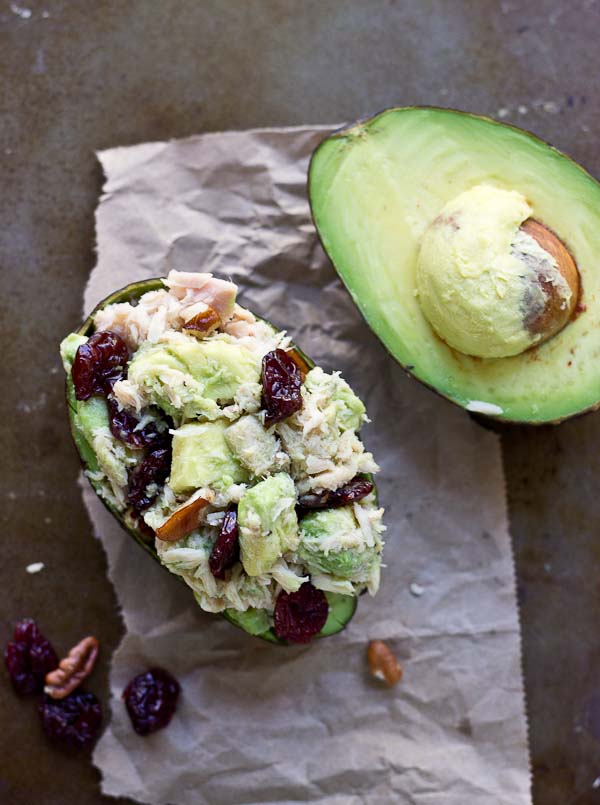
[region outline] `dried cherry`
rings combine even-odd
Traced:
[[[42,722],[42,727],[49,738],[64,745],[76,748],[84,748],[93,745],[98,734],[102,723],[102,710],[100,702],[95,695],[78,689],[64,698],[56,700],[46,696],[40,705],[39,712]]]
[[[110,331],[100,331],[91,335],[87,341],[78,348],[72,368],[72,377],[74,385],[76,399],[81,401],[89,399],[93,395],[97,394],[107,396],[110,392],[115,382],[125,377],[129,354],[127,346],[122,338],[117,334]]]
[[[374,484],[365,477],[357,476],[345,485],[334,491],[326,490],[319,492],[312,492],[299,496],[298,501],[298,506],[300,509],[309,510],[329,508],[334,508],[349,505],[364,498],[372,492],[374,488]]]
[[[263,356],[262,369],[262,405],[266,412],[265,417],[265,426],[270,426],[287,418],[302,408],[302,397],[301,393],[302,381],[302,372],[290,354],[281,349],[277,349]]]
[[[5,663],[15,690],[19,695],[25,695],[42,692],[44,686],[45,675],[55,669],[59,662],[57,655],[49,641],[41,634],[35,621],[31,619],[23,619],[16,624],[12,640],[7,645],[5,652]]]
[[[135,428],[139,425],[139,421],[135,415],[124,409],[120,409],[117,400],[112,396],[108,396],[107,401],[109,416],[109,424],[112,434],[119,440],[135,450],[154,445],[160,440],[161,435],[155,423],[151,422],[138,430]]]
[[[328,616],[329,608],[325,594],[308,582],[304,582],[297,592],[289,593],[282,591],[277,598],[274,613],[274,630],[278,638],[295,643],[308,643],[324,626]]]
[[[177,702],[180,692],[180,686],[176,679],[164,669],[154,668],[138,675],[129,682],[122,695],[134,729],[139,735],[147,735],[167,726],[176,710]]]
[[[160,440],[143,459],[140,463],[133,468],[129,476],[127,502],[138,513],[148,508],[159,492],[158,487],[164,483],[170,471],[171,459],[171,438],[168,433],[160,434]],[[150,485],[156,485],[158,489],[151,491],[147,490]]]
[[[213,576],[222,580],[225,576],[225,571],[233,566],[239,559],[240,554],[238,528],[237,512],[235,508],[231,508],[226,512],[221,525],[220,531],[209,558],[209,567]]]

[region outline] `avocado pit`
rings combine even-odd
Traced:
[[[422,311],[434,330],[448,345],[464,354],[481,358],[494,358],[514,356],[542,343],[560,331],[571,319],[580,297],[580,281],[576,263],[566,246],[554,232],[532,216],[532,207],[521,193],[482,184],[461,193],[448,202],[422,236],[417,265],[417,292]]]
[[[544,251],[554,258],[557,269],[571,291],[571,295],[566,305],[555,284],[548,279],[542,272],[538,272],[538,280],[546,296],[546,303],[543,309],[538,313],[532,312],[525,319],[525,325],[533,333],[541,336],[539,344],[548,339],[563,329],[573,316],[577,308],[580,296],[580,280],[576,262],[568,249],[561,239],[550,229],[540,222],[533,219],[528,219],[521,225],[520,229],[534,239]]]

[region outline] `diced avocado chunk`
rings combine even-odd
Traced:
[[[298,544],[298,525],[295,511],[296,497],[294,482],[287,473],[278,473],[248,489],[241,498],[238,508],[238,519],[241,560],[247,575],[256,576],[267,572],[284,552],[295,550]]]
[[[136,453],[114,437],[110,430],[107,404],[104,398],[95,395],[84,401],[76,401],[72,380],[68,375],[67,382],[69,402],[71,406],[71,417],[72,433],[86,467],[91,472],[102,471],[114,489],[122,488],[127,484],[128,468],[136,463]]]
[[[85,438],[91,444],[98,429],[109,429],[109,422],[108,409],[105,399],[101,397],[91,397],[87,400],[77,402],[77,422]]]
[[[176,494],[207,487],[220,491],[224,491],[233,484],[242,483],[248,480],[247,473],[230,450],[225,439],[226,421],[218,420],[214,422],[196,423],[189,423],[177,429],[173,434],[171,471],[169,484]]]
[[[250,635],[260,635],[270,629],[270,622],[268,612],[263,609],[251,608],[244,611],[240,611],[230,608],[224,610],[223,614],[225,618],[235,625],[241,628]]]
[[[377,554],[375,547],[366,547],[351,507],[344,507],[311,512],[303,518],[300,524],[300,544],[297,551],[298,556],[312,573],[324,573],[333,575],[341,579],[356,580],[364,580]]]
[[[274,434],[266,430],[257,416],[249,415],[242,417],[226,429],[225,436],[227,443],[232,451],[245,467],[255,476],[265,476],[273,470],[279,446],[279,442]]]
[[[88,338],[76,333],[72,333],[63,339],[60,345],[60,353],[64,369],[66,373],[70,373],[71,368],[75,358],[79,346],[87,342]]]
[[[190,335],[179,333],[167,342],[150,346],[142,346],[131,360],[128,371],[128,380],[143,390],[150,401],[172,415],[183,413],[184,418],[204,417],[208,419],[215,419],[221,415],[219,405],[231,404],[242,386],[249,384],[258,384],[260,379],[260,362],[256,355],[241,346],[220,340],[199,340]]]

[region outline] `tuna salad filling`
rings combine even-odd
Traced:
[[[161,288],[143,294],[137,302],[111,303],[94,314],[94,332],[89,338],[73,332],[60,344],[77,441],[95,488],[126,523],[150,535],[161,563],[190,586],[199,605],[208,612],[237,611],[253,621],[256,630],[273,624],[297,594],[307,600],[311,589],[353,597],[366,590],[373,596],[379,588],[383,524],[371,477],[379,468],[357,434],[367,418],[364,405],[338,373],[328,373],[310,363],[291,343],[287,336],[236,303],[237,286],[208,274],[171,271]]]

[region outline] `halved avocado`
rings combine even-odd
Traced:
[[[557,422],[600,406],[600,184],[574,161],[531,134],[486,118],[452,110],[414,107],[390,109],[327,136],[314,152],[309,169],[309,194],[313,218],[323,246],[363,316],[389,351],[411,375],[461,407],[505,421],[536,424]],[[512,357],[483,358],[470,356],[450,347],[432,328],[415,293],[418,259],[423,236],[449,201],[481,184],[521,193],[533,210],[532,217],[564,243],[578,267],[581,291],[575,314],[555,336]]]
[[[97,311],[111,304],[121,302],[135,302],[145,293],[165,287],[161,279],[150,279],[145,281],[133,283],[115,292],[101,302],[97,306],[77,330],[77,334],[89,337],[94,331],[93,317]],[[243,613],[233,609],[227,609],[221,614],[226,620],[250,634],[277,645],[291,645],[279,639],[265,617],[264,613],[259,610],[249,610]],[[74,386],[69,372],[66,381],[66,394],[71,432],[83,466],[87,470],[98,471],[98,465],[94,451],[78,423],[77,411],[79,404],[75,397]],[[354,614],[357,606],[357,598],[326,592],[326,596],[329,604],[329,613],[326,623],[317,638],[330,636],[343,630]],[[89,479],[92,486],[102,502],[121,525],[135,540],[148,553],[162,566],[155,547],[153,535],[147,536],[99,493],[99,482]],[[314,367],[314,362],[296,346],[292,345],[294,358],[303,371],[307,372]]]

